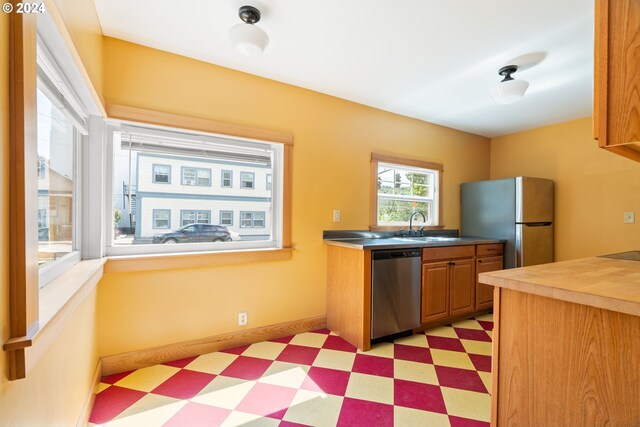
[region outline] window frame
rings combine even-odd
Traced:
[[[167,164],[152,163],[152,182],[155,184],[161,184],[166,185],[171,184],[172,166],[173,165]],[[159,167],[168,167],[168,178],[167,182],[159,181],[156,178],[156,168]]]
[[[233,188],[233,171],[224,169],[222,170],[221,171],[221,188]],[[225,179],[225,173],[229,173],[229,185],[224,185]]]
[[[180,209],[180,228],[192,224],[211,224],[211,210],[193,209]],[[184,213],[194,213],[194,222],[184,223],[184,218],[183,220]],[[208,222],[198,222],[198,215],[201,213],[207,213],[208,217]]]
[[[256,189],[255,182],[255,172],[247,171],[240,171],[240,189],[245,190],[254,190]],[[251,175],[251,187],[244,187],[243,184],[244,180],[243,179],[243,175],[246,175],[244,174]]]
[[[153,209],[152,212],[152,228],[155,229],[171,229],[171,209]],[[160,212],[168,212],[167,225],[166,227],[158,227],[157,225],[157,221],[156,214]]]
[[[219,222],[218,220],[219,225],[230,226],[234,226],[234,211],[232,210],[220,210],[219,213]],[[230,223],[228,224],[224,224],[222,221],[222,215],[225,214],[230,214]]]
[[[194,187],[212,187],[212,168],[204,168],[188,166],[181,166],[181,185],[185,186]],[[194,184],[185,184],[185,171],[190,169],[194,170],[195,174]],[[199,184],[199,172],[204,171],[208,172],[208,178],[209,182],[207,185]]]
[[[242,211],[242,209],[239,213],[239,227],[247,229],[248,228],[266,228],[266,211]],[[250,226],[246,226],[242,225],[243,218],[242,217],[243,214],[250,214],[251,216],[251,224]],[[262,226],[256,226],[255,223],[256,219],[255,218],[255,214],[262,214],[262,218],[263,224]]]
[[[266,174],[266,181],[265,188],[267,191],[271,191],[272,189],[272,174]]]
[[[442,205],[443,181],[444,169],[441,163],[409,158],[405,158],[391,155],[376,153],[371,153],[370,204],[370,230],[375,231],[390,231],[407,229],[409,222],[408,218],[406,223],[398,224],[384,224],[380,225],[378,222],[378,208],[379,204],[378,195],[378,169],[380,163],[395,165],[407,168],[417,168],[431,170],[437,172],[437,182],[434,191],[434,201],[437,205],[434,209],[434,224],[424,226],[424,229],[443,229],[444,225],[442,221]]]

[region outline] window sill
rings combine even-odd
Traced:
[[[408,224],[406,225],[380,226],[376,225],[374,226],[370,226],[370,231],[393,231],[408,230]],[[421,227],[417,223],[413,228],[421,228],[425,230],[441,230],[446,227],[443,225],[431,226],[427,226]]]
[[[171,269],[194,268],[223,265],[284,260],[291,259],[292,253],[292,248],[271,249],[225,251],[219,252],[181,253],[126,256],[109,257],[105,266],[105,273],[147,271]]]
[[[28,352],[28,363],[27,368],[35,363],[53,341],[67,319],[73,314],[76,309],[95,288],[100,280],[104,269],[105,259],[80,261],[39,291],[39,322],[26,336],[11,338],[2,346],[5,351],[13,351],[23,349],[27,347],[33,347],[33,351]]]

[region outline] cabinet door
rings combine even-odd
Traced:
[[[449,262],[440,262],[436,263],[423,264],[422,269],[422,323],[426,323],[447,318],[449,315]]]
[[[475,286],[476,282],[475,271],[475,264],[473,259],[466,259],[453,261],[449,263],[450,275],[450,312],[451,316],[456,316],[474,312],[475,307]]]
[[[492,286],[482,284],[478,282],[477,277],[481,273],[499,270],[503,269],[503,257],[478,258],[476,261],[476,294],[475,309],[480,310],[492,307],[493,305],[493,295],[494,287]]]

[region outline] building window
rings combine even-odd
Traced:
[[[265,212],[241,212],[240,215],[241,222],[240,225],[241,228],[265,228]]]
[[[181,226],[195,223],[202,224],[210,224],[210,211],[196,211],[194,210],[186,211],[182,210],[181,213]]]
[[[231,170],[222,170],[221,174],[222,174],[221,182],[221,186],[224,188],[231,188],[233,184],[233,174]]]
[[[442,172],[442,165],[434,163],[395,158],[388,156],[372,154],[372,161],[375,162],[373,170],[375,174],[373,181],[377,187],[377,193],[375,211],[372,216],[372,226],[397,226],[406,227],[412,214],[418,212],[423,213],[426,219],[425,226],[439,226],[439,210],[441,193],[439,188]],[[422,216],[418,216],[417,221],[421,224]]]
[[[153,211],[153,228],[158,229],[166,229],[170,228],[170,210],[158,209]]]
[[[272,188],[272,176],[271,174],[267,174],[266,177],[266,190],[269,190],[269,192]]]
[[[170,165],[154,164],[153,167],[153,183],[163,183],[170,184],[171,167]]]
[[[41,179],[45,179],[46,177],[46,161],[43,157],[38,157],[37,176],[39,180]]]
[[[242,189],[253,189],[254,187],[255,173],[251,172],[241,172],[240,174],[241,186]]]
[[[190,167],[182,167],[182,185],[201,186],[211,186],[211,169],[200,168]]]
[[[233,226],[233,211],[220,211],[220,217],[219,224],[222,225],[229,226]]]

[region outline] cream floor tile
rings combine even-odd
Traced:
[[[475,370],[475,367],[466,353],[436,349],[432,349],[430,350],[434,364],[435,365],[453,367],[457,368]]]
[[[303,346],[321,348],[327,338],[327,335],[323,334],[307,332],[309,333],[296,334],[289,344],[293,344]]]
[[[381,403],[390,404],[394,404],[394,382],[392,378],[382,377],[357,373],[353,372],[350,376],[345,396],[358,399],[373,401]]]
[[[487,342],[470,340],[466,340],[462,339],[464,340],[460,340],[466,352],[471,354],[475,354],[491,356],[492,352],[492,342]]]
[[[489,314],[486,314],[476,317],[476,319],[484,321],[493,321],[493,314],[491,313],[487,313]]]
[[[398,406],[394,406],[394,426],[418,426],[441,427],[449,427],[450,425],[449,419],[447,415]]]
[[[395,359],[394,362],[394,378],[399,379],[436,385],[439,384],[436,372],[434,366],[429,364],[410,361],[400,360]]]
[[[292,402],[283,419],[286,421],[318,427],[330,426],[334,427],[337,423],[343,399],[341,396],[328,395],[311,391],[303,390],[298,390]]]
[[[428,345],[425,334],[415,334],[410,336],[397,339],[394,342],[397,344],[426,348]]]
[[[491,373],[478,371],[478,373],[485,386],[488,391],[491,391]]]
[[[484,328],[474,319],[468,319],[466,320],[458,321],[452,324],[453,327],[469,329],[484,330]]]
[[[267,370],[257,382],[295,388],[299,388],[304,381],[310,368],[309,366],[299,365],[286,362],[275,361]]]
[[[492,339],[492,335],[493,331],[486,331],[486,332]]]
[[[442,392],[447,410],[448,414],[456,416],[488,422],[490,421],[490,417],[491,399],[489,394],[456,389],[445,387],[441,387]]]
[[[234,411],[229,415],[221,425],[223,427],[263,427],[278,426],[280,421],[272,418],[264,417],[257,415],[246,413],[238,411]]]
[[[179,368],[163,365],[156,365],[139,369],[115,383],[116,386],[142,391],[149,392],[151,391],[164,382],[180,370]]]
[[[357,351],[358,353],[376,356],[390,358],[394,357],[394,343],[379,343],[372,346],[370,350],[366,352]]]
[[[256,382],[221,376],[218,376],[197,395],[191,401],[221,408],[233,410],[254,386]]]
[[[453,328],[449,326],[440,326],[438,327],[432,328],[425,331],[426,335],[455,338],[457,339],[458,337]]]
[[[350,371],[352,369],[355,358],[355,353],[346,352],[328,349],[321,349],[313,363],[313,366],[315,366],[346,371]]]
[[[237,359],[237,355],[220,352],[216,352],[214,353],[205,354],[200,356],[187,365],[185,368],[191,370],[213,374],[219,374],[230,365],[233,361]]]
[[[272,342],[266,341],[253,344],[242,353],[243,356],[247,356],[271,360],[275,360],[278,356],[284,349],[287,345],[283,343]]]
[[[110,427],[121,427],[156,426],[160,426],[165,423],[183,407],[187,404],[188,400],[181,400],[164,396],[152,394],[148,394],[128,408],[115,419],[107,424]]]
[[[100,382],[97,387],[96,390],[96,394],[110,387],[111,385],[112,384],[108,384]]]

